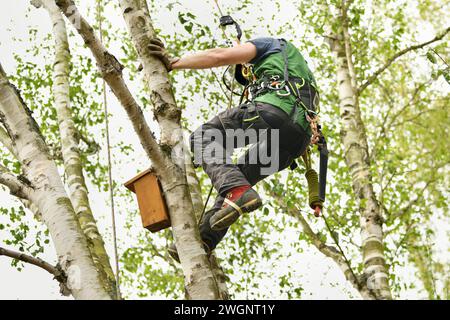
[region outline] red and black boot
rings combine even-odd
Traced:
[[[227,193],[222,206],[210,219],[210,225],[212,230],[220,230],[228,227],[238,219],[240,215],[256,210],[262,205],[261,199],[256,191],[248,185],[233,188]]]

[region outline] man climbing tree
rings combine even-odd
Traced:
[[[260,196],[252,187],[258,182],[270,175],[289,167],[295,159],[302,155],[312,140],[317,139],[317,131],[313,135],[310,124],[315,119],[318,103],[318,96],[315,79],[304,58],[295,46],[283,39],[267,38],[258,38],[230,48],[215,48],[177,59],[171,59],[160,40],[154,40],[151,46],[152,54],[161,58],[168,70],[183,69],[204,69],[236,64],[235,79],[246,87],[243,95],[247,96],[246,102],[222,112],[198,128],[191,136],[190,141],[195,163],[201,164],[218,193],[213,208],[205,213],[200,224],[200,234],[208,253],[213,250],[225,235],[228,229],[241,215],[258,209],[262,204]],[[245,145],[251,145],[244,155],[234,164],[231,158],[234,149]],[[174,258],[178,260],[175,246],[170,246],[169,251]],[[270,154],[270,162],[263,158]],[[314,206],[322,207],[319,200]]]

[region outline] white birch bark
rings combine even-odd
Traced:
[[[76,299],[111,299],[104,288],[94,264],[86,239],[82,231],[71,203],[66,193],[55,164],[51,159],[48,149],[36,123],[32,117],[31,112],[20,97],[16,89],[9,82],[4,71],[0,65],[0,118],[13,142],[16,147],[18,159],[21,163],[24,174],[30,182],[33,192],[29,195],[30,201],[36,204],[40,211],[44,222],[48,228],[55,247],[59,263],[62,269],[68,277],[68,286]]]
[[[18,156],[15,148],[11,139],[8,134],[4,128],[0,126],[0,142],[15,158],[17,161]],[[32,202],[28,200],[28,196],[21,197],[11,192],[12,194],[16,195],[24,206],[26,208],[32,212],[35,218],[39,221],[41,221],[41,215],[36,205],[32,203]],[[0,171],[2,171],[1,169],[3,168],[3,172],[8,172],[8,170],[0,166]],[[4,183],[0,182],[6,186],[8,186]]]
[[[193,164],[190,155],[186,146],[185,147],[186,152],[185,156],[186,170],[187,181],[189,185],[189,188],[196,219],[200,224],[200,221],[205,204],[202,198],[202,194],[200,184]],[[210,265],[216,282],[220,299],[224,300],[228,300],[230,297],[228,290],[227,283],[227,277],[224,272],[221,266],[218,258],[216,257],[214,252],[212,252],[209,258]],[[210,199],[211,202],[215,199]]]
[[[12,173],[6,168],[0,165],[0,184],[4,185],[9,189],[11,194],[21,199],[29,199],[30,195],[33,190],[30,186],[19,180],[19,178]]]
[[[149,40],[156,36],[150,18],[136,1],[120,1],[120,5],[133,42],[143,65],[143,69],[149,90],[155,116],[161,128],[161,145],[167,156],[171,152],[171,160],[166,168],[155,167],[160,179],[166,198],[172,223],[172,228],[177,249],[185,278],[186,287],[189,297],[193,299],[219,299],[218,289],[209,262],[199,235],[197,223],[186,177],[185,170],[182,129],[180,125],[181,111],[176,105],[171,86],[164,66],[160,61],[148,53]]]
[[[10,153],[16,157],[17,157],[15,147],[14,149],[13,143],[7,132],[1,127],[0,128],[0,142]]]
[[[55,46],[55,60],[53,72],[53,93],[55,100],[55,108],[57,113],[62,149],[62,154],[65,172],[67,176],[67,183],[69,188],[71,201],[76,213],[82,229],[87,238],[90,250],[95,263],[105,285],[112,298],[117,297],[114,273],[110,264],[108,255],[105,249],[104,241],[98,230],[97,225],[90,206],[87,187],[84,178],[77,134],[77,130],[73,121],[72,114],[70,107],[69,84],[70,53],[65,22],[59,9],[54,0],[39,0],[48,12],[52,23]]]
[[[79,12],[72,0],[59,0],[57,4],[82,37],[96,59],[103,77],[126,111],[145,151],[149,157],[156,172],[159,177],[165,193],[170,214],[176,243],[177,243],[186,283],[187,290],[191,298],[198,299],[217,299],[217,289],[200,240],[184,171],[184,165],[176,165],[172,162],[166,145],[159,146],[146,122],[141,109],[130,92],[122,77],[122,67],[115,57],[108,52],[95,35],[92,28]],[[164,105],[164,101],[160,100],[156,102],[160,109]],[[162,66],[159,61],[153,61],[161,70]],[[180,135],[174,135],[173,142],[177,139]],[[179,112],[178,110],[176,119],[179,120]],[[172,126],[170,120],[165,122]],[[174,150],[183,155],[182,151]],[[177,131],[181,136],[181,129]]]
[[[38,207],[32,202],[26,199],[19,199],[24,206],[26,208],[32,213],[34,217],[37,221],[42,222],[42,215],[40,212]]]
[[[39,258],[34,257],[29,255],[27,255],[22,252],[15,251],[0,247],[0,256],[4,256],[19,260],[23,262],[31,264],[41,268],[53,275],[55,279],[59,282],[60,287],[60,291],[65,297],[71,294],[70,290],[67,286],[67,279],[64,273],[60,270],[58,265],[54,266]]]
[[[344,156],[351,175],[353,191],[359,200],[361,234],[364,269],[364,277],[368,287],[378,299],[391,299],[388,270],[383,250],[383,220],[373,187],[370,169],[369,153],[364,124],[361,117],[358,99],[353,86],[347,58],[349,54],[345,51],[345,44],[342,40],[343,36],[333,37],[338,40],[332,41],[331,48],[336,55],[338,68],[337,75],[340,115],[342,127],[341,132],[341,140],[344,147]]]
[[[81,15],[73,0],[58,0],[56,3],[59,7],[61,11],[67,18],[83,39],[86,45],[91,51],[96,61],[103,78],[125,110],[130,120],[144,150],[151,160],[154,165],[164,166],[166,160],[153,134],[144,117],[142,110],[131,93],[122,76],[122,71],[123,67],[117,59],[110,53],[106,49],[95,34],[93,29],[85,19]]]

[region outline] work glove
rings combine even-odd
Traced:
[[[154,38],[150,40],[150,44],[148,45],[149,53],[154,56],[158,58],[162,61],[166,68],[168,72],[172,70],[172,64],[179,60],[181,58],[174,58],[170,56],[161,40],[157,38]]]

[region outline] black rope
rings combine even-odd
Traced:
[[[211,186],[210,190],[205,203],[199,220],[199,224],[200,224],[203,218],[204,214],[206,210],[207,205],[211,196],[213,188],[213,186]]]
[[[232,79],[231,84],[231,85],[228,84],[226,80],[226,76],[229,71],[229,70],[231,67],[231,65],[228,65],[224,72],[222,76],[222,81],[226,88],[231,92],[230,95],[229,99],[232,99],[232,95],[241,96],[241,93],[234,91],[233,86],[234,88],[234,78]]]

